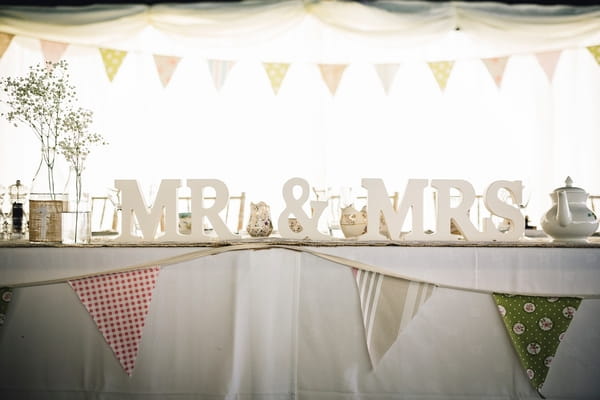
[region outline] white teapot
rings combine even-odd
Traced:
[[[566,186],[554,190],[550,195],[554,204],[541,219],[541,223],[542,229],[556,241],[584,241],[596,231],[599,225],[598,219],[594,212],[588,208],[586,202],[588,198],[588,194],[583,189],[572,186],[573,180],[568,176],[565,182]]]

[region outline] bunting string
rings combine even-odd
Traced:
[[[302,246],[266,243],[244,243],[198,250],[183,254],[124,267],[93,273],[78,275],[47,280],[8,283],[1,282],[0,287],[14,288],[40,286],[64,283],[69,281],[115,273],[127,272],[150,267],[158,265],[162,267],[182,263],[203,257],[212,256],[228,252],[250,250],[284,249],[307,254],[347,267],[376,273],[417,283],[429,284],[441,288],[451,289],[486,294],[498,293],[498,290],[489,290],[457,285],[452,285],[419,279],[402,274],[384,267],[374,266],[363,262],[321,252]],[[600,299],[600,293],[573,293],[569,296],[585,299]],[[556,293],[539,293],[523,292],[515,293],[500,291],[507,294],[514,294],[530,296],[554,297]]]
[[[511,57],[524,54],[512,54],[486,58],[461,58],[426,62],[432,73],[432,77],[437,83],[441,91],[445,91],[448,81],[452,74],[456,61],[479,60],[489,72],[497,87],[500,87],[505,71],[507,63]],[[97,48],[100,53],[108,79],[111,83],[116,76],[127,54],[132,53],[146,54],[138,51],[128,51],[111,48]],[[332,96],[335,96],[344,73],[350,63],[330,64],[324,64],[314,63],[320,72],[321,78]],[[167,87],[179,63],[184,58],[181,56],[152,54],[155,64],[158,77],[163,87]],[[215,87],[219,92],[225,84],[232,68],[237,64],[238,60],[207,59],[206,62]],[[269,79],[273,92],[277,95],[291,64],[287,62],[262,62],[263,67]],[[558,49],[552,51],[533,53],[546,76],[551,84],[560,57],[565,49]],[[386,95],[390,93],[391,88],[400,64],[396,63],[384,64],[372,63],[374,71],[377,75]],[[56,42],[38,38],[44,60],[58,62],[63,56],[70,43]],[[15,35],[0,31],[0,57],[1,59],[13,41]],[[600,67],[600,44],[585,47],[592,58]]]

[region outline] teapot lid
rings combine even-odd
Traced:
[[[573,193],[576,192],[587,193],[584,189],[577,187],[572,186],[573,182],[572,177],[568,176],[565,181],[565,185],[566,186],[555,189],[555,192],[561,191],[565,191]]]

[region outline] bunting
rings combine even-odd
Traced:
[[[556,66],[559,58],[561,54],[561,51],[550,51],[552,52],[537,53],[536,56],[540,65],[545,72],[549,82],[552,82]]]
[[[213,81],[215,87],[217,91],[220,91],[224,84],[227,78],[229,73],[236,63],[236,61],[230,60],[220,60],[212,59],[208,61],[208,65]]]
[[[591,53],[598,65],[600,65],[600,45],[594,45],[596,46],[591,46],[587,47],[588,51]]]
[[[335,95],[342,76],[348,64],[319,64],[319,68],[323,79],[325,83],[330,91],[331,95]]]
[[[12,299],[12,289],[8,287],[1,287],[0,290],[0,327],[5,323],[8,306]]]
[[[73,289],[92,318],[127,374],[131,376],[135,365],[143,330],[159,272],[159,266],[131,271],[95,276],[74,280],[68,282]]]
[[[400,64],[375,64],[374,67],[379,77],[383,87],[386,94],[389,94],[389,91],[394,80]]]
[[[157,70],[158,75],[163,87],[167,86],[177,66],[181,59],[180,57],[172,56],[158,55],[154,55],[154,59]]]
[[[377,365],[381,359],[396,340],[398,336],[415,316],[420,308],[430,297],[434,289],[434,284],[415,282],[408,280],[386,276],[375,272],[353,269],[358,291],[363,319],[367,347],[373,367]]]
[[[488,70],[491,76],[498,87],[500,87],[503,77],[505,69],[508,59],[508,57],[499,57],[495,58],[486,58],[482,59],[482,61]]]
[[[6,33],[0,32],[0,58],[2,57],[10,45],[11,42],[15,35]]]
[[[100,48],[99,51],[100,51],[107,75],[110,81],[112,82],[120,67],[127,53],[126,51],[115,50],[115,49]]]
[[[431,70],[441,90],[444,91],[445,89],[455,61],[439,61],[437,62],[428,62],[429,67]]]
[[[514,348],[527,375],[534,389],[540,392],[550,368],[553,359],[580,304],[581,299],[569,297],[545,297],[499,294],[494,293],[493,296]]]
[[[42,52],[44,56],[45,61],[49,61],[53,63],[59,62],[67,48],[68,44],[60,42],[49,41],[41,39],[40,42]]]
[[[290,64],[288,63],[263,63],[263,66],[268,76],[273,90],[275,95],[277,95],[281,85],[289,68]]]

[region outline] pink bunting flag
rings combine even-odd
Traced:
[[[416,315],[421,306],[429,299],[435,288],[433,284],[417,282],[386,276],[376,272],[353,269],[355,279],[359,296],[365,332],[367,348],[373,367],[375,367],[393,344],[399,335]]]
[[[216,90],[220,91],[224,84],[227,78],[229,73],[236,63],[236,61],[232,60],[217,60],[213,59],[208,61],[208,65]]]
[[[110,346],[126,373],[131,376],[135,365],[143,330],[159,272],[159,266],[132,271],[96,276],[69,281],[70,285],[76,293],[96,324],[106,341]]]
[[[174,56],[154,55],[154,59],[158,74],[160,80],[164,88],[167,86],[181,58]]]
[[[503,77],[505,69],[508,59],[508,57],[496,57],[494,58],[486,58],[482,59],[483,62],[494,81],[498,87],[500,87]]]
[[[2,57],[10,45],[11,42],[15,35],[2,32],[0,32],[0,57]]]
[[[342,76],[347,66],[346,64],[319,64],[319,68],[323,79],[326,84],[332,95],[335,95]]]
[[[389,91],[394,80],[398,69],[400,64],[375,64],[374,67],[381,81],[383,87],[386,94],[389,94]]]
[[[549,82],[552,82],[556,66],[562,51],[558,51],[554,51],[541,53],[537,53],[536,56],[540,65],[546,74]]]
[[[59,62],[67,48],[68,44],[66,43],[50,41],[40,39],[40,43],[43,55],[45,60],[50,62],[55,63]]]

